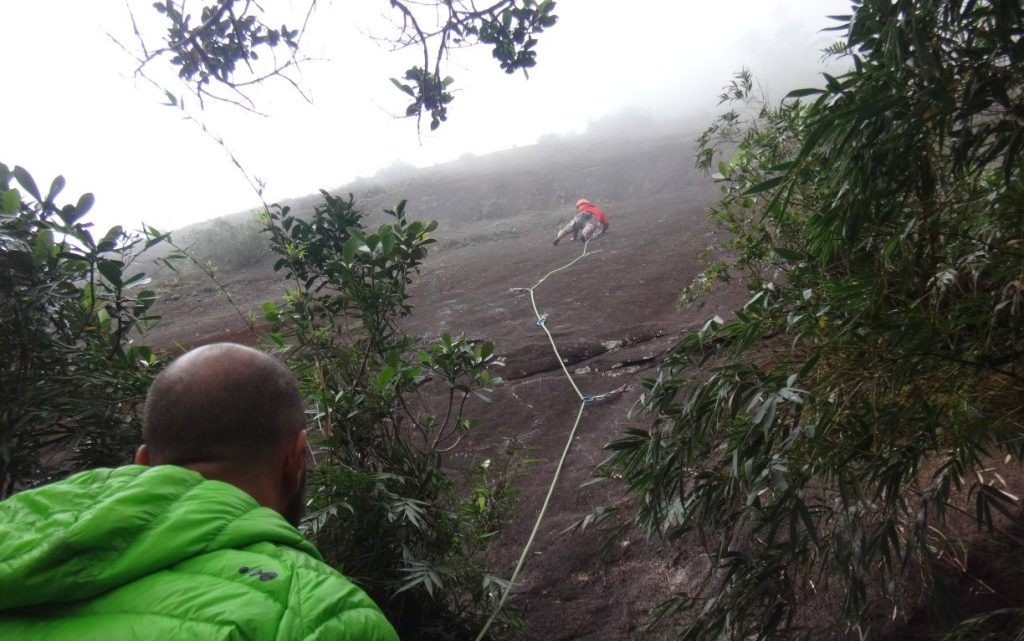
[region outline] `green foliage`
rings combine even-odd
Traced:
[[[962,622],[952,634],[948,635],[944,641],[1024,641],[1024,609],[1017,607],[1008,607],[987,612],[969,618]]]
[[[198,24],[193,27],[192,16],[185,8],[185,3],[165,0],[152,4],[154,9],[165,17],[168,25],[165,38],[166,49],[155,51],[152,56],[167,53],[180,78],[194,85],[196,93],[201,99],[211,83],[220,83],[234,89],[236,84],[233,79],[241,63],[251,72],[254,64],[260,57],[258,52],[262,50],[270,54],[281,44],[294,52],[298,47],[299,30],[290,30],[283,24],[280,29],[267,26],[253,13],[249,13],[248,2],[236,12],[236,0],[224,0],[202,8]],[[275,63],[275,71],[281,72],[288,64],[282,66]]]
[[[316,7],[316,0],[310,0],[302,29],[274,28],[264,23],[265,11],[259,4],[234,0],[218,0],[202,8],[199,20],[195,24],[183,1],[163,0],[152,5],[163,17],[167,27],[162,46],[153,46],[139,33],[142,66],[163,55],[200,100],[209,97],[236,103],[251,109],[256,107],[246,92],[251,87],[273,77],[282,77],[298,88],[297,81],[285,73],[302,62],[299,53],[301,37]],[[449,89],[454,79],[442,75],[441,66],[450,48],[478,44],[488,45],[501,68],[509,74],[536,66],[536,36],[557,23],[554,0],[502,0],[480,9],[471,3],[460,1],[409,2],[392,0],[389,8],[401,15],[399,32],[393,39],[397,47],[415,46],[422,49],[423,63],[407,70],[402,81],[392,78],[395,87],[413,99],[405,113],[418,119],[425,113],[429,114],[431,131],[447,119],[447,107],[454,98]],[[276,54],[282,46],[288,54],[279,58]],[[167,94],[173,105],[179,101],[171,94]],[[211,85],[223,91],[210,92]]]
[[[150,280],[131,266],[139,252],[162,241],[163,235],[148,227],[142,236],[127,234],[116,226],[97,239],[81,220],[95,199],[86,193],[73,204],[56,204],[65,183],[61,176],[54,179],[45,197],[25,168],[0,166],[0,409],[0,499],[19,489],[39,484],[72,469],[126,463],[141,437],[135,409],[160,363],[147,347],[132,344],[133,334],[157,321],[149,312],[156,295],[143,287]]]
[[[685,303],[728,274],[742,273],[752,296],[729,322],[716,318],[681,339],[648,382],[641,409],[651,420],[648,427],[633,427],[612,445],[604,474],[622,476],[637,504],[632,518],[654,535],[701,541],[712,562],[708,580],[692,593],[674,595],[657,614],[678,620],[680,639],[800,637],[810,602],[817,608],[835,598],[838,615],[868,637],[877,632],[886,616],[917,606],[909,597],[908,580],[939,597],[955,543],[948,533],[947,516],[955,511],[989,533],[999,527],[999,516],[1018,513],[1018,499],[1006,492],[997,468],[1024,455],[1020,400],[1024,395],[1024,238],[1023,95],[1024,73],[1019,35],[1024,11],[1017,1],[974,2],[863,0],[852,15],[837,17],[849,38],[837,48],[852,65],[848,74],[824,77],[825,88],[799,91],[774,108],[754,96],[750,74],[741,73],[722,98],[738,106],[720,117],[701,138],[697,163],[723,184],[723,198],[711,213],[730,233],[728,261],[713,266],[684,293]],[[941,613],[949,623],[968,615],[952,607]],[[968,618],[964,627],[1016,613]]]
[[[406,25],[399,37],[403,43],[421,45],[423,50],[424,65],[412,67],[406,71],[403,82],[393,78],[391,83],[414,100],[407,106],[406,115],[420,117],[423,112],[430,112],[430,130],[436,129],[447,117],[447,106],[454,98],[448,89],[454,80],[449,76],[442,77],[440,69],[441,57],[449,45],[462,46],[479,43],[491,46],[492,55],[506,73],[512,74],[521,69],[525,72],[536,64],[535,37],[558,22],[553,12],[556,3],[552,0],[502,0],[480,11],[471,3],[467,6],[460,2],[437,3],[434,20],[438,25],[435,31],[424,31],[414,11],[415,3],[392,2],[392,7],[401,12]],[[433,70],[430,64],[431,52],[428,48],[428,42],[433,36],[441,40]]]
[[[477,424],[464,413],[471,395],[487,401],[486,392],[502,381],[489,371],[497,364],[492,344],[444,335],[427,344],[402,333],[398,321],[410,313],[407,288],[425,257],[436,224],[407,220],[403,203],[389,213],[393,221],[370,232],[351,201],[324,193],[324,203],[307,222],[278,207],[265,217],[270,246],[280,258],[275,266],[296,284],[281,306],[267,302],[263,311],[273,330],[269,337],[297,371],[304,394],[312,401],[315,445],[309,480],[311,514],[304,527],[330,561],[364,584],[408,639],[463,638],[474,632],[507,583],[487,571],[482,559],[491,537],[503,526],[513,498],[511,482],[520,464],[517,451],[472,467],[462,479],[453,479],[443,468],[444,459]],[[148,312],[156,296],[142,287],[150,281],[132,265],[140,252],[168,238],[147,227],[142,237],[114,228],[97,241],[81,218],[93,202],[90,194],[63,208],[55,203],[65,182],[57,177],[45,198],[25,169],[0,166],[0,356],[0,478],[3,496],[78,469],[125,464],[141,439],[137,409],[161,363],[150,350],[131,341],[157,319]],[[161,260],[167,264],[194,257],[176,249]],[[499,631],[516,622],[507,614]]]
[[[399,320],[410,313],[407,288],[426,255],[436,224],[407,220],[403,203],[388,213],[393,220],[370,232],[352,201],[323,192],[324,202],[307,222],[292,215],[287,208],[275,207],[268,215],[268,229],[275,252],[281,256],[275,266],[296,283],[282,305],[265,304],[265,316],[272,325],[271,341],[285,351],[315,409],[315,462],[309,475],[311,514],[305,527],[327,559],[357,580],[380,602],[405,639],[466,637],[487,613],[502,581],[486,572],[481,555],[507,510],[515,457],[500,465],[481,465],[467,482],[472,490],[464,497],[442,467],[443,459],[477,423],[464,415],[466,402],[474,394],[486,400],[485,392],[501,381],[488,371],[496,363],[491,342],[472,342],[444,334],[433,344],[423,345],[400,330]]]
[[[434,32],[422,30],[413,8],[415,3],[392,2],[392,6],[402,13],[407,25],[398,40],[423,46],[424,65],[409,68],[404,75],[405,82],[392,78],[394,86],[414,100],[407,106],[406,115],[419,117],[423,112],[430,112],[430,130],[436,129],[447,117],[447,105],[454,99],[448,88],[455,81],[449,76],[441,77],[439,53],[432,70],[427,42],[436,35],[441,41],[439,52],[445,52],[450,39],[452,45],[459,46],[478,43],[491,46],[492,55],[506,73],[512,74],[521,69],[525,72],[536,65],[535,37],[558,22],[553,12],[556,3],[552,0],[503,0],[483,10],[477,10],[472,4],[465,6],[460,2],[444,3],[444,11],[438,11],[436,21],[443,24]]]
[[[412,84],[406,84],[392,77],[391,81],[395,87],[413,98],[413,102],[406,107],[406,117],[419,116],[423,111],[427,111],[431,114],[430,127],[431,131],[437,129],[442,121],[447,120],[447,105],[451,103],[454,97],[447,89],[454,81],[452,77],[448,76],[442,79],[421,67],[412,67],[405,72],[404,80]]]

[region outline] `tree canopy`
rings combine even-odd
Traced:
[[[160,37],[141,31],[133,13],[131,18],[138,47],[139,70],[156,61],[171,65],[200,102],[209,99],[231,102],[248,109],[257,107],[248,93],[253,87],[273,78],[281,79],[303,92],[294,72],[308,59],[301,49],[301,39],[316,12],[318,0],[307,0],[302,25],[271,26],[263,5],[245,0],[218,0],[203,5],[197,15],[188,10],[185,0],[154,1],[152,8],[162,16],[167,31]],[[533,67],[537,60],[537,36],[557,23],[554,0],[499,0],[483,7],[464,0],[434,0],[422,1],[390,0],[385,5],[394,17],[396,32],[387,39],[396,48],[416,47],[422,51],[422,63],[408,68],[400,78],[392,78],[392,83],[412,100],[405,111],[407,116],[419,118],[428,113],[432,130],[447,118],[447,107],[454,98],[449,89],[454,80],[444,72],[450,49],[481,44],[489,46],[501,69],[510,74]]]

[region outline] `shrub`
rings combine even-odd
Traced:
[[[464,499],[443,467],[443,459],[477,423],[463,414],[470,395],[481,396],[500,380],[488,371],[495,363],[492,344],[444,335],[428,346],[400,331],[399,320],[411,312],[406,288],[424,259],[436,224],[407,220],[404,201],[387,213],[393,220],[372,232],[365,229],[351,196],[346,200],[323,192],[324,200],[308,223],[291,215],[287,207],[270,211],[268,229],[278,260],[274,269],[283,270],[295,286],[282,305],[268,304],[263,309],[274,330],[270,337],[300,375],[301,387],[315,408],[317,449],[309,483],[312,512],[307,522],[307,531],[328,559],[357,580],[382,605],[404,639],[464,638],[488,615],[502,580],[486,572],[481,553],[504,516],[515,461],[479,467]],[[439,405],[429,400],[439,395],[444,399]]]
[[[621,474],[636,503],[633,520],[670,541],[691,533],[703,541],[712,562],[708,581],[695,593],[674,595],[659,613],[678,615],[680,639],[765,638],[799,635],[809,600],[835,594],[840,615],[864,636],[872,636],[889,616],[917,605],[905,595],[910,578],[940,603],[946,572],[958,573],[959,543],[948,535],[947,514],[957,512],[988,532],[999,529],[998,517],[1019,512],[997,471],[1001,460],[1018,466],[1024,447],[1020,400],[1024,395],[1024,270],[1024,190],[1022,96],[1024,73],[1018,35],[1024,9],[1010,1],[975,2],[863,0],[853,15],[840,18],[849,40],[832,48],[851,62],[851,71],[837,78],[825,75],[825,88],[795,92],[776,108],[754,98],[750,74],[741,74],[723,97],[742,106],[721,116],[699,141],[699,164],[723,183],[724,196],[711,215],[729,230],[732,258],[703,275],[698,286],[743,269],[752,297],[731,321],[716,318],[681,339],[650,381],[641,408],[652,421],[649,427],[634,426],[612,445],[605,474]],[[968,614],[950,606],[939,613],[948,623]],[[792,99],[817,95],[810,105]]]
[[[160,363],[147,347],[132,344],[134,334],[157,320],[148,312],[156,296],[142,287],[148,280],[143,273],[132,273],[132,264],[139,251],[160,242],[164,237],[148,227],[143,236],[128,234],[116,226],[96,240],[81,218],[93,204],[92,194],[85,194],[74,204],[56,205],[65,180],[57,177],[44,197],[25,168],[0,166],[0,409],[0,500],[21,489],[46,482],[75,469],[128,462],[142,435],[135,411]]]

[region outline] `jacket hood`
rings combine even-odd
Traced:
[[[263,541],[296,548],[320,560],[316,549],[276,512],[260,506],[246,492],[224,482],[206,480],[197,473],[176,466],[130,466],[87,471],[47,486],[22,492],[0,503],[0,610],[90,598],[198,555],[224,549],[239,549]]]

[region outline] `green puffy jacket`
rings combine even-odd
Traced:
[[[259,506],[249,495],[229,484],[207,480],[194,472],[175,466],[129,467],[88,471],[50,485],[16,495],[0,504],[0,640],[93,641],[168,639],[215,641],[295,640],[394,640],[398,637],[372,600],[344,577],[323,563],[316,549],[275,511]]]

